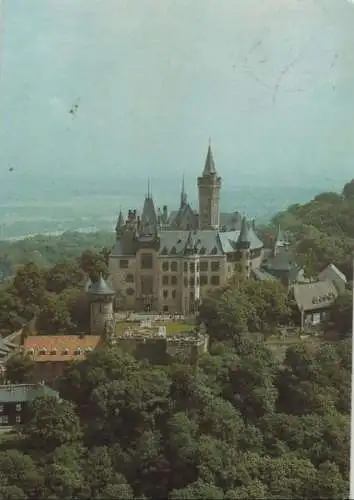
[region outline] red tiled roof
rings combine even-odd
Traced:
[[[83,359],[88,352],[97,348],[101,345],[101,337],[97,336],[89,335],[82,337],[75,335],[53,335],[49,336],[45,335],[28,336],[24,341],[23,348],[27,351],[31,349],[35,352],[32,355],[36,362],[61,361],[70,361],[74,359]]]

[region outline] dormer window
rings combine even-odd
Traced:
[[[55,348],[54,348],[51,350],[51,354],[54,355],[58,354],[57,353],[57,349]]]
[[[81,349],[79,346],[78,348],[76,348],[74,353],[76,354],[74,355],[80,355],[81,353]]]
[[[218,253],[217,247],[216,246],[212,248],[214,249],[211,250],[211,254],[215,255],[216,254]]]
[[[199,252],[202,256],[203,255],[206,253],[206,250],[204,246],[200,248]]]
[[[69,349],[68,348],[64,348],[63,350],[63,354],[65,355],[69,354]]]
[[[177,250],[175,246],[173,246],[171,250],[171,254],[176,254],[177,252]]]
[[[164,246],[161,251],[162,256],[163,255],[167,255],[168,253],[167,247],[165,246]]]
[[[43,355],[47,354],[47,349],[45,348],[41,348],[39,352],[42,356]]]

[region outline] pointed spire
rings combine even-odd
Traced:
[[[213,154],[211,148],[211,142],[209,139],[209,143],[207,155],[203,172],[203,176],[211,175],[212,174],[216,174],[215,162],[214,161]]]
[[[237,241],[237,245],[241,248],[247,248],[250,246],[249,231],[248,224],[246,216],[244,216],[242,220],[241,226],[241,230]]]
[[[150,177],[148,177],[148,181],[147,181],[148,183],[147,196],[146,196],[149,200],[151,197],[151,184]]]
[[[181,194],[180,203],[180,207],[182,207],[187,204],[187,194],[185,190],[185,186],[184,173],[182,176]]]
[[[124,219],[123,214],[121,208],[120,210],[117,221],[115,229],[117,237],[119,237],[121,234],[124,227]]]

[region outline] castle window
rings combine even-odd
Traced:
[[[195,281],[193,276],[192,278],[191,276],[190,281],[190,286],[194,286]]]
[[[1,404],[0,407],[0,412],[1,414],[4,410],[4,405]]]
[[[164,289],[166,290],[163,290],[163,295],[164,299],[167,299],[168,297],[168,290]]]
[[[131,288],[127,288],[126,293],[129,297],[130,296],[134,295],[134,289],[130,287]]]
[[[168,312],[168,305],[164,305],[163,308],[163,312]]]
[[[188,287],[188,280],[185,276],[184,281],[184,286],[187,287]]]
[[[17,403],[16,406],[16,411],[19,412],[21,411],[21,403]]]
[[[153,257],[151,253],[142,253],[141,256],[141,268],[144,269],[152,269],[153,267]]]
[[[171,285],[176,285],[177,283],[177,276],[173,275],[171,277]]]
[[[201,272],[205,272],[208,271],[208,261],[203,261],[201,262],[200,263],[200,270]]]
[[[211,271],[214,272],[218,272],[220,269],[220,263],[219,261],[215,261],[211,263]]]
[[[203,286],[207,285],[208,283],[208,276],[206,275],[201,275],[200,278],[200,285]]]
[[[20,424],[21,422],[21,416],[20,415],[16,415],[16,424]]]
[[[218,252],[218,250],[216,246],[212,248],[214,249],[211,250],[211,254],[216,255]]]
[[[184,272],[188,272],[188,265],[185,261],[184,266]]]
[[[121,259],[119,264],[121,269],[127,269],[129,266],[129,261],[125,259],[122,260]]]
[[[169,263],[168,261],[164,261],[162,264],[162,267],[163,271],[168,271],[169,269]]]
[[[168,253],[167,247],[165,245],[161,251],[161,255],[167,255]]]
[[[154,280],[153,276],[142,276],[141,279],[141,291],[142,295],[151,295],[153,294],[154,286]]]
[[[211,279],[211,284],[214,286],[218,286],[220,283],[220,279],[218,275],[214,276],[212,276]]]
[[[171,254],[176,254],[177,252],[176,248],[174,245],[171,250]]]
[[[176,297],[176,290],[172,290],[172,298],[175,299]]]
[[[206,252],[206,250],[204,246],[200,248],[199,254],[204,255]]]
[[[193,273],[195,272],[195,263],[193,262],[191,263],[190,264],[190,272]]]
[[[172,262],[171,263],[171,270],[172,272],[176,272],[178,269],[178,263],[174,261]]]
[[[162,278],[162,284],[164,285],[168,285],[169,283],[169,276],[165,275]]]
[[[133,283],[134,281],[134,275],[132,274],[127,274],[126,277],[126,282],[129,283]]]

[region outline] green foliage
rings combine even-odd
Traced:
[[[351,280],[352,270],[352,253],[354,238],[354,220],[352,216],[354,209],[354,185],[352,181],[345,185],[342,195],[330,192],[317,195],[311,202],[301,205],[292,205],[286,211],[279,213],[273,218],[272,224],[275,228],[279,223],[283,229],[291,232],[294,249],[298,257],[299,263],[303,265],[308,276],[314,276],[330,263],[334,263]]]
[[[28,355],[24,353],[19,353],[9,358],[6,363],[6,375],[8,380],[13,383],[27,383],[31,381],[31,376],[32,376],[35,364],[32,358]]]
[[[212,341],[230,341],[236,344],[240,343],[246,332],[259,332],[266,333],[270,328],[289,323],[292,315],[291,302],[286,289],[277,281],[258,281],[251,279],[245,280],[241,279],[234,284],[213,291],[203,299],[200,310],[200,319],[205,325]]]
[[[81,433],[79,420],[72,405],[68,402],[59,400],[53,397],[41,397],[34,400],[30,408],[30,419],[24,428],[24,433],[28,440],[29,447],[40,449],[49,452],[64,444],[74,442],[80,440]]]

